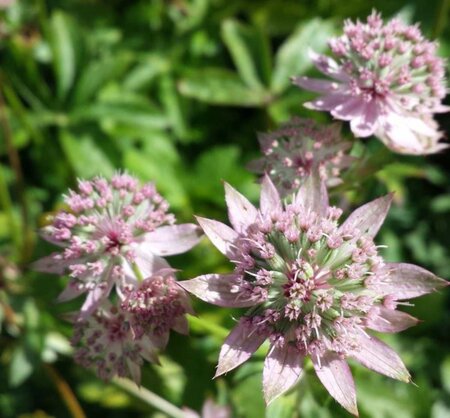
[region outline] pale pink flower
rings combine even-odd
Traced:
[[[440,104],[446,94],[444,60],[436,55],[437,44],[425,39],[417,25],[409,26],[394,18],[384,25],[379,13],[373,11],[366,23],[345,21],[343,35],[330,40],[329,44],[334,58],[310,52],[310,56],[318,70],[333,79],[328,81],[306,77],[294,77],[293,81],[297,86],[323,94],[318,98],[304,105],[310,108],[329,112],[337,119],[350,121],[350,127],[356,137],[378,136],[389,148],[397,152],[409,154],[426,154],[436,152],[448,146],[439,142],[442,135],[433,119],[433,113],[446,112],[449,108]]]
[[[162,349],[167,345],[170,330],[172,329],[182,334],[188,334],[188,324],[185,314],[187,313],[194,314],[190,302],[189,298],[184,289],[180,287],[174,275],[173,269],[164,269],[155,273],[141,282],[131,281],[121,288],[121,309],[130,315],[130,326],[135,338],[140,338],[144,335],[149,336],[157,347]]]
[[[340,124],[326,125],[318,124],[312,120],[299,118],[294,118],[273,132],[258,135],[263,157],[250,163],[249,168],[253,171],[260,174],[267,173],[271,178],[283,198],[299,189],[304,180],[314,172],[318,172],[321,179],[330,187],[340,184],[342,181],[339,177],[341,170],[348,167],[354,159],[345,153],[351,147],[351,143],[344,140],[340,134]]]
[[[418,320],[396,308],[405,300],[431,292],[448,284],[428,271],[410,264],[385,263],[379,255],[373,239],[384,221],[392,199],[391,195],[374,200],[354,211],[343,224],[338,221],[343,211],[329,204],[325,185],[316,177],[310,177],[299,190],[291,204],[282,203],[278,192],[268,176],[262,182],[260,209],[255,208],[247,199],[226,183],[225,188],[230,222],[233,228],[214,220],[198,218],[200,224],[214,245],[235,264],[235,272],[228,274],[209,274],[179,283],[187,290],[206,302],[225,307],[251,307],[227,338],[221,350],[216,376],[226,373],[246,361],[266,340],[270,340],[270,349],[265,361],[263,376],[265,401],[270,402],[295,384],[301,376],[303,359],[307,356],[311,358],[317,375],[330,394],[345,408],[353,414],[357,414],[355,390],[352,375],[345,359],[351,357],[366,367],[390,377],[409,382],[410,376],[399,356],[392,349],[375,337],[368,334],[367,329],[383,332],[398,332],[416,324]]]
[[[40,231],[44,239],[60,247],[60,251],[35,262],[33,267],[39,271],[60,274],[68,273],[70,277],[68,285],[59,297],[59,301],[69,300],[87,292],[86,300],[81,309],[80,317],[85,318],[97,308],[100,302],[108,296],[114,285],[136,281],[136,273],[148,278],[156,271],[169,267],[163,256],[183,253],[197,244],[200,238],[200,230],[195,224],[185,224],[175,225],[175,216],[168,212],[169,206],[150,182],[140,187],[137,179],[127,174],[117,174],[109,181],[99,176],[91,181],[79,180],[77,191],[70,191],[65,197],[65,202],[69,209],[56,213],[51,224]]]
[[[132,319],[130,314],[113,305],[108,301],[103,301],[87,319],[74,322],[74,334],[71,340],[71,344],[75,349],[74,358],[76,362],[83,367],[93,369],[101,379],[108,380],[117,375],[121,377],[129,377],[139,385],[141,378],[141,369],[144,360],[154,363],[158,361],[157,356],[158,347],[154,344],[149,335],[135,336],[132,331],[131,324]]]
[[[141,368],[144,360],[154,363],[158,363],[157,353],[166,347],[171,329],[183,334],[188,334],[188,325],[185,313],[194,314],[187,294],[177,283],[172,269],[162,269],[140,282],[130,281],[124,285],[119,296],[118,306],[115,306],[105,299],[87,319],[77,319],[74,323],[74,335],[72,339],[72,345],[77,348],[74,357],[76,362],[87,368],[93,368],[99,377],[105,380],[110,380],[115,375],[132,378],[136,383],[140,383]]]

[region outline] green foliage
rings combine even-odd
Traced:
[[[373,2],[323,0],[315,2],[265,0],[256,2],[237,0],[126,1],[122,0],[17,0],[11,7],[0,10],[0,110],[0,192],[0,416],[5,417],[70,417],[66,396],[56,388],[66,383],[88,416],[139,417],[163,417],[160,412],[114,384],[106,384],[72,363],[70,343],[71,327],[63,318],[64,314],[78,307],[78,300],[68,307],[53,303],[66,280],[31,272],[29,263],[52,250],[37,237],[37,229],[47,222],[46,215],[61,207],[61,195],[76,184],[76,177],[109,176],[116,170],[126,169],[144,180],[153,180],[180,220],[192,222],[194,214],[225,220],[223,181],[227,181],[255,202],[258,196],[257,178],[246,169],[247,163],[259,155],[256,133],[267,131],[294,114],[329,122],[325,114],[313,114],[300,105],[312,95],[291,86],[290,77],[313,72],[307,50],[326,51],[328,38],[338,32],[344,18],[366,16],[374,5],[387,17],[398,13],[412,21],[419,20],[426,33],[440,39],[441,51],[450,51],[449,30],[442,7],[423,0],[411,2],[380,0]],[[376,141],[356,144],[352,151],[358,160],[331,198],[348,208],[390,191],[396,192],[394,206],[377,240],[389,247],[383,251],[387,260],[417,263],[448,279],[450,275],[450,199],[448,153],[424,158],[393,155]],[[199,410],[208,396],[232,407],[235,418],[337,418],[350,416],[329,397],[309,368],[297,387],[266,409],[261,396],[262,354],[217,382],[211,380],[222,340],[240,314],[194,301],[194,307],[210,326],[193,321],[191,337],[174,335],[160,366],[144,365],[143,386],[177,405]],[[450,417],[449,297],[443,292],[418,301],[407,311],[427,321],[410,331],[390,339],[405,360],[419,388],[380,377],[354,366],[361,418],[441,418]],[[227,272],[232,267],[206,240],[188,254],[171,259],[183,279],[214,271]],[[23,180],[12,160],[19,158]],[[440,117],[443,128],[449,128],[449,118]]]

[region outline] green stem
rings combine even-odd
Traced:
[[[183,418],[186,416],[184,411],[174,405],[166,400],[145,388],[136,386],[136,384],[128,379],[120,378],[115,377],[112,381],[115,385],[141,400],[166,414],[170,417],[175,418]]]
[[[0,165],[0,204],[4,211],[7,217],[11,235],[15,247],[18,252],[21,245],[21,235],[20,228],[18,228],[16,220],[14,214],[13,207],[7,184],[4,174],[4,168]]]
[[[190,326],[194,331],[199,332],[206,331],[212,334],[219,339],[223,339],[227,337],[229,333],[228,330],[212,322],[200,317],[188,315],[187,317]]]
[[[142,282],[144,279],[144,277],[138,266],[135,262],[131,262],[130,265],[134,273],[135,274],[138,281],[138,282]]]

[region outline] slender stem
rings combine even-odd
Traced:
[[[135,262],[130,262],[130,265],[134,273],[135,274],[138,281],[138,282],[142,282],[144,279],[144,277],[138,266]]]
[[[139,387],[133,382],[127,379],[117,377],[111,380],[115,385],[124,390],[130,394],[140,399],[146,403],[163,412],[169,416],[173,418],[185,418],[185,412],[171,403],[159,396],[154,393],[143,387]]]
[[[16,190],[20,204],[22,222],[23,236],[24,238],[22,252],[21,250],[22,260],[26,260],[29,255],[31,255],[31,243],[29,239],[29,229],[28,206],[25,191],[25,186],[22,168],[19,155],[14,145],[12,131],[6,111],[6,106],[2,91],[0,88],[0,124],[2,129],[7,151],[9,161],[15,175]],[[0,77],[0,83],[3,83],[3,79]]]
[[[49,364],[45,364],[44,366],[46,370],[56,387],[63,400],[71,414],[72,418],[87,418],[82,408],[73,392],[68,384],[59,374],[53,366]]]
[[[19,249],[21,244],[21,234],[20,229],[17,224],[15,217],[12,203],[7,184],[4,174],[4,170],[2,166],[0,166],[0,206],[3,208],[8,219],[8,223],[10,231],[15,248]]]

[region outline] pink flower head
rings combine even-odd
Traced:
[[[74,359],[80,366],[93,369],[102,380],[109,380],[116,375],[130,378],[139,385],[141,377],[141,367],[144,360],[157,363],[157,348],[148,335],[142,335],[136,336],[132,331],[131,325],[132,319],[130,314],[113,305],[108,301],[104,301],[90,317],[82,321],[74,322],[74,333],[71,342],[75,349]]]
[[[328,186],[335,186],[341,182],[339,176],[341,169],[349,166],[353,159],[345,153],[351,144],[343,140],[340,134],[340,125],[322,126],[311,120],[298,118],[294,118],[279,129],[270,133],[259,135],[259,141],[264,157],[250,163],[250,169],[258,173],[268,173],[283,198],[296,191],[308,176],[317,171],[321,179],[326,182]]]
[[[183,253],[197,244],[200,238],[199,228],[193,224],[175,225],[175,216],[168,212],[169,206],[150,182],[140,187],[137,179],[127,174],[118,173],[109,182],[100,176],[90,181],[79,180],[77,191],[70,191],[64,198],[69,210],[58,212],[54,217],[52,223],[41,231],[43,238],[60,247],[60,251],[37,261],[33,267],[39,271],[60,274],[68,273],[70,277],[68,286],[59,297],[59,301],[69,300],[87,292],[87,298],[81,309],[81,317],[86,317],[96,309],[101,301],[109,294],[114,285],[136,280],[136,269],[146,278],[159,269],[170,267],[162,256]]]
[[[224,307],[251,307],[228,336],[220,352],[217,376],[232,370],[247,360],[265,340],[270,340],[270,349],[264,365],[263,384],[265,398],[268,403],[294,385],[301,376],[304,357],[309,356],[321,381],[333,397],[351,413],[357,414],[356,399],[353,379],[345,358],[352,357],[365,366],[385,375],[408,382],[410,376],[399,356],[387,345],[367,333],[367,329],[385,332],[397,332],[416,324],[417,319],[396,309],[403,300],[417,297],[443,286],[447,283],[420,267],[408,264],[385,263],[372,240],[383,223],[391,202],[390,195],[375,200],[357,209],[342,224],[339,220],[343,211],[329,205],[325,185],[316,177],[310,177],[300,188],[292,203],[284,204],[270,178],[266,176],[263,181],[259,209],[255,208],[247,199],[230,186],[226,185],[226,199],[232,228],[214,220],[199,218],[198,221],[214,245],[236,265],[232,274],[209,274],[179,283],[187,290],[203,300]]]
[[[157,272],[152,276],[139,283],[133,282],[124,285],[122,289],[122,297],[121,309],[130,315],[130,326],[135,337],[149,336],[158,348],[164,348],[168,341],[170,329],[172,329],[183,334],[188,334],[188,324],[185,315],[187,313],[194,314],[190,304],[190,300],[184,289],[179,286],[171,269],[164,269]]]
[[[425,154],[437,152],[447,146],[438,142],[442,136],[433,120],[433,113],[446,112],[449,108],[440,104],[446,94],[444,60],[436,55],[437,44],[425,39],[417,25],[409,26],[395,18],[384,25],[379,14],[374,10],[365,23],[346,20],[344,27],[344,35],[331,39],[329,43],[333,58],[311,52],[310,56],[318,70],[330,77],[333,81],[328,81],[303,77],[295,77],[293,81],[297,86],[323,94],[305,106],[310,108],[329,112],[337,119],[350,121],[351,129],[356,137],[367,137],[374,134],[382,140],[388,147],[397,152],[409,154]]]

